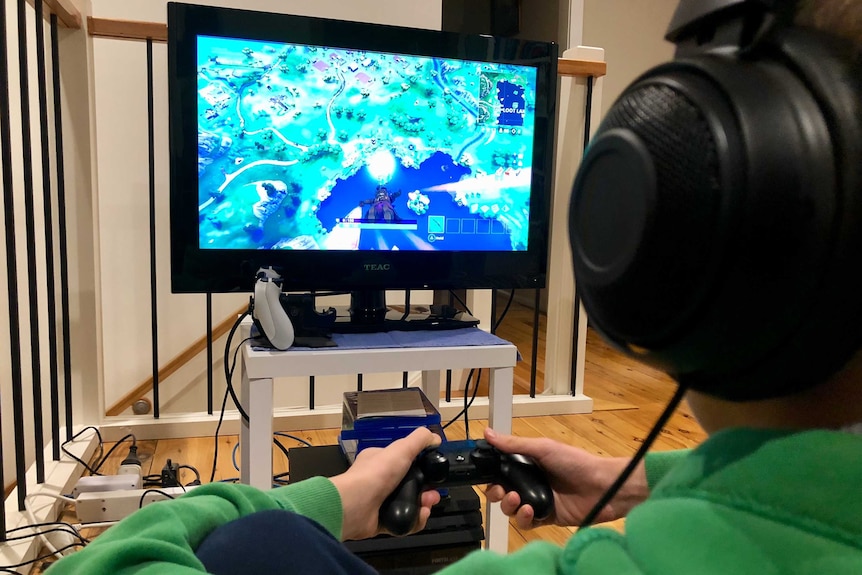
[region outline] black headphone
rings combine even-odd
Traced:
[[[629,86],[608,112],[586,152],[573,188],[569,224],[577,289],[594,328],[625,352],[674,376],[683,386],[737,401],[783,396],[819,383],[840,368],[862,344],[862,55],[850,42],[793,24],[797,3],[778,0],[683,0],[677,9],[666,37],[678,46],[674,60],[650,70]]]

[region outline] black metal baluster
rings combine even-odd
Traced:
[[[20,402],[22,381],[20,349],[20,334],[18,310],[18,294],[16,273],[17,267],[15,236],[11,142],[9,80],[7,45],[6,2],[1,2],[0,7],[0,47],[2,51],[0,58],[0,146],[2,146],[2,179],[3,183],[5,232],[10,345],[10,366],[13,395],[13,414],[15,437],[16,475],[19,481],[22,475],[19,469],[23,464],[23,411]],[[6,540],[5,496],[0,519],[0,533],[2,541]],[[0,464],[0,484],[5,485],[5,477]],[[24,505],[19,491],[19,509]],[[2,456],[2,442],[0,442],[0,456]]]
[[[362,393],[363,389],[363,374],[357,374],[357,391]]]
[[[52,66],[54,112],[55,152],[57,167],[57,197],[61,293],[61,315],[63,347],[64,392],[66,440],[70,441],[73,435],[73,415],[71,369],[70,315],[69,296],[67,228],[66,211],[64,154],[61,103],[60,68],[58,30],[58,19],[56,14],[50,14],[51,34]]]
[[[402,382],[402,386],[403,390],[408,388],[408,383],[409,375],[407,371],[405,371],[404,373],[403,371]]]
[[[447,370],[446,379],[446,387],[445,396],[446,402],[451,402],[452,384],[452,370]],[[454,307],[455,302],[453,294],[451,290],[448,293],[448,303],[449,307]]]
[[[315,376],[309,376],[309,409],[314,411],[315,407],[315,396],[314,398],[315,390]]]
[[[153,412],[154,418],[160,418],[158,343],[158,317],[157,294],[156,255],[156,240],[155,235],[156,229],[155,196],[155,146],[154,123],[153,39],[148,37],[146,41],[147,65],[148,136],[149,158],[149,201],[150,265],[151,316],[153,392]]]
[[[207,292],[206,297],[207,331],[207,414],[213,415],[213,387],[214,383],[213,378],[213,353],[212,308],[212,294]]]
[[[491,334],[495,334],[498,326],[497,315],[497,290],[492,288],[491,293],[491,309],[490,332]]]
[[[35,215],[30,104],[28,52],[26,21],[27,0],[18,0],[18,51],[22,137],[26,243],[29,290],[28,306],[30,329],[30,347],[34,427],[35,459],[37,482],[44,483],[44,445],[42,411],[40,323],[38,305],[38,290],[39,280],[36,273]]]
[[[56,299],[52,197],[51,190],[51,176],[49,151],[47,88],[43,10],[43,0],[36,0],[35,5],[36,18],[37,68],[39,81],[38,91],[40,119],[43,197],[46,264],[49,358],[50,396],[52,451],[53,458],[56,462],[60,458],[59,411],[59,384],[56,318]]]

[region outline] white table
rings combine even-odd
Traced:
[[[422,391],[439,407],[441,387],[441,371],[451,369],[490,368],[489,398],[489,424],[501,433],[511,433],[513,394],[513,369],[517,360],[517,349],[513,344],[452,347],[423,347],[368,349],[350,349],[328,348],[314,350],[256,351],[247,342],[242,348],[240,398],[249,416],[249,422],[242,421],[240,429],[241,482],[268,490],[272,485],[273,383],[275,377],[314,376],[422,371]],[[486,548],[503,553],[508,552],[508,518],[501,512],[499,504],[489,504],[486,509]]]

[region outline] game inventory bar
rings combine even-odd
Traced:
[[[339,227],[346,228],[354,228],[370,230],[374,229],[409,230],[414,230],[418,229],[417,220],[399,220],[396,222],[388,222],[370,219],[358,218],[337,218],[336,223]]]

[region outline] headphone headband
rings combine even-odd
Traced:
[[[798,0],[682,0],[677,7],[668,28],[665,39],[676,44],[696,35],[730,21],[742,21],[750,23],[767,19],[778,21],[783,26],[790,25],[796,12]]]

